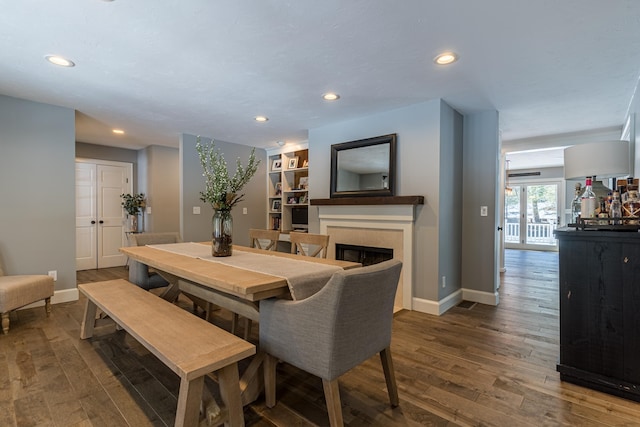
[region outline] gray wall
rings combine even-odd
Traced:
[[[180,230],[180,161],[179,150],[174,148],[153,145],[138,151],[139,175],[139,192],[143,192],[147,198],[147,204],[151,209],[151,214],[145,214],[145,227],[147,232],[176,232]]]
[[[180,184],[181,192],[180,208],[181,216],[181,235],[185,241],[207,241],[211,239],[211,222],[213,211],[210,205],[206,204],[200,200],[200,193],[205,187],[202,169],[196,149],[196,135],[182,134],[180,138],[180,154],[179,163],[181,180]],[[267,194],[265,190],[266,174],[266,151],[262,149],[256,149],[256,157],[261,160],[258,171],[249,183],[244,189],[245,197],[244,201],[239,203],[232,211],[234,224],[233,243],[240,245],[249,245],[248,228],[264,228],[267,214]],[[245,166],[251,151],[251,147],[216,140],[215,145],[223,152],[232,174],[235,170],[236,159],[239,157]],[[201,207],[201,215],[193,215],[193,206]],[[242,213],[244,206],[248,211],[247,216]],[[211,140],[203,137],[203,143]]]
[[[38,103],[4,96],[0,97],[0,259],[6,274],[46,274],[51,270],[58,270],[58,279],[55,286],[56,291],[76,288],[75,262],[75,111],[71,109]]]
[[[488,111],[464,116],[463,168],[462,239],[462,288],[492,294],[496,291],[498,277],[498,251],[497,226],[500,220],[497,210],[499,173],[500,143],[498,130],[499,120],[497,111]],[[488,206],[488,216],[480,217],[480,206]]]
[[[438,222],[439,226],[439,260],[438,265],[440,285],[438,295],[440,300],[461,288],[462,242],[462,213],[463,191],[462,181],[463,159],[463,119],[462,115],[442,101],[441,105],[440,142],[439,206]],[[447,277],[443,282],[442,277]]]
[[[440,118],[441,100],[436,100],[412,106],[309,130],[309,154],[312,165],[309,170],[310,176],[310,198],[328,198],[330,185],[330,146],[339,143],[394,133],[398,134],[396,195],[424,195],[426,199],[425,205],[416,207],[414,277],[414,296],[434,301],[438,301],[439,234],[438,230],[440,187]],[[319,232],[318,211],[317,207],[309,206],[310,231]]]

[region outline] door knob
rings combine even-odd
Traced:
[[[100,219],[99,224],[103,224],[104,222],[105,221],[101,220]]]
[[[91,224],[95,224],[96,222],[97,221],[93,220],[92,219]]]

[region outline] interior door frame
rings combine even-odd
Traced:
[[[90,158],[86,158],[76,157],[75,163],[79,163],[92,164],[97,166],[100,165],[122,167],[126,169],[127,181],[126,186],[127,188],[126,193],[133,193],[133,163]],[[124,221],[124,217],[123,215],[122,241],[123,247],[127,242],[127,237],[125,232]],[[96,258],[96,267],[98,267],[98,261]],[[96,235],[97,238],[97,232]]]

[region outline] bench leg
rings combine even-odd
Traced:
[[[81,327],[80,334],[80,339],[86,339],[92,337],[95,324],[95,319],[97,307],[91,300],[87,298],[85,306],[85,311],[84,316]]]
[[[185,427],[196,426],[199,424],[200,410],[200,406],[204,381],[204,376],[201,376],[190,381],[185,378],[181,378],[175,422],[175,427]]]
[[[217,371],[219,386],[222,399],[228,412],[228,421],[224,424],[232,427],[240,427],[244,426],[243,407],[241,400],[238,367],[236,362]]]
[[[1,314],[1,319],[2,329],[4,334],[8,334],[9,330],[10,319],[9,318],[9,312],[6,312]]]

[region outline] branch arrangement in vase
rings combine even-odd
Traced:
[[[203,202],[211,204],[214,210],[230,210],[239,202],[243,200],[244,194],[239,194],[242,189],[250,180],[256,172],[261,161],[255,157],[255,148],[252,148],[246,167],[242,165],[240,158],[237,159],[235,172],[233,176],[229,176],[228,166],[223,154],[216,148],[213,139],[207,144],[202,144],[199,135],[197,138],[196,147],[203,170],[203,175],[205,178],[205,191],[200,192],[200,198]]]

